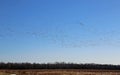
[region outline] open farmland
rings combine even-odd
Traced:
[[[39,70],[0,70],[0,75],[120,75],[120,70],[89,70],[75,69],[53,69],[47,70],[48,69],[41,70],[43,69]]]

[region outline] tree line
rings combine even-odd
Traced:
[[[98,69],[112,70],[120,70],[120,65],[116,65],[106,64],[83,64],[69,63],[62,62],[50,63],[13,63],[7,62],[9,63],[0,62],[0,69],[96,69],[100,70]]]

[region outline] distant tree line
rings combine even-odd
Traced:
[[[60,62],[52,63],[40,63],[42,64],[38,63],[8,63],[0,62],[0,69],[98,69],[113,70],[120,70],[120,65],[112,65],[102,64],[104,65],[100,64],[83,64],[69,63],[63,63],[65,62],[58,63]]]

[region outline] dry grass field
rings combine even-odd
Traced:
[[[72,69],[60,69],[62,70],[58,69],[52,69],[50,70],[0,70],[0,75],[120,75],[120,71],[118,70],[84,70],[78,69],[80,70],[76,69],[78,70],[74,69],[70,70]]]

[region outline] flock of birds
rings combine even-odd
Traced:
[[[51,32],[45,32],[43,31],[39,32],[33,31],[35,32],[31,31],[27,31],[23,33],[24,32],[18,32],[11,28],[7,28],[2,31],[0,29],[0,40],[11,37],[16,36],[17,33],[17,35],[21,34],[19,35],[24,36],[29,35],[27,36],[32,37],[37,39],[41,37],[51,41],[55,44],[59,44],[63,47],[69,47],[67,48],[71,47],[78,48],[79,47],[94,46],[103,44],[105,42],[110,38],[112,38],[112,36],[115,32],[116,31],[110,32],[108,32],[108,35],[110,36],[105,35],[98,38],[98,41],[92,40],[80,40],[79,42],[77,41],[73,41],[66,39],[70,37],[68,36],[66,36],[68,35],[64,33],[64,30],[62,34],[58,34],[60,33],[53,35],[55,36],[53,36],[49,34]],[[91,28],[87,28],[83,27],[86,26],[84,23],[80,22],[79,25],[82,29],[82,26],[86,31],[91,32],[95,30]],[[75,35],[73,34],[72,34],[73,36]],[[61,32],[60,29],[59,31]],[[109,41],[108,43],[110,43]],[[79,43],[76,43],[77,42]]]

